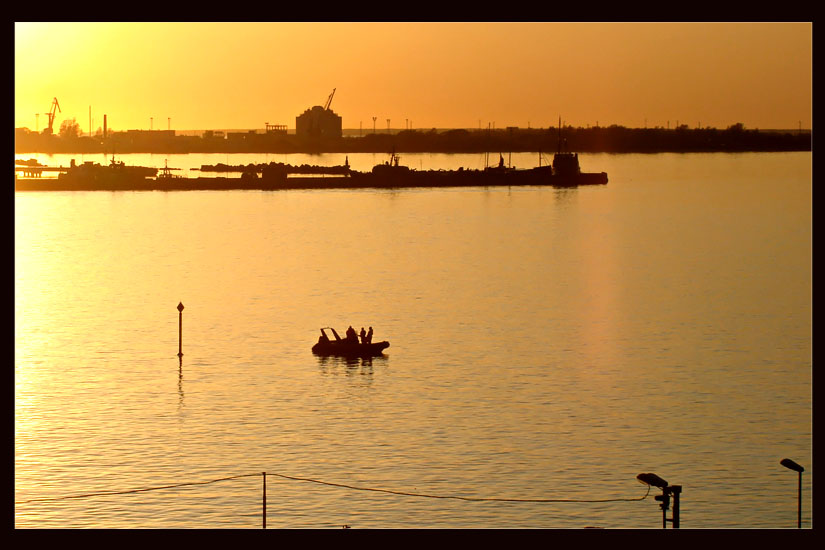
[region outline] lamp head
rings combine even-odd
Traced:
[[[664,489],[669,485],[665,480],[653,473],[642,473],[637,475],[637,479],[641,482],[650,485]]]
[[[780,460],[780,464],[785,467],[800,473],[804,471],[803,467],[792,460],[787,458]]]

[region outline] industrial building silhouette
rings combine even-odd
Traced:
[[[326,103],[323,107],[319,106],[315,106],[296,117],[296,136],[310,138],[341,138],[343,134],[342,129],[342,117],[334,113],[330,108],[331,103],[335,92],[334,88]]]

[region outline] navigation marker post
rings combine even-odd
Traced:
[[[182,312],[184,307],[181,301],[177,307],[179,314],[179,349],[178,358],[182,358],[183,355],[182,350]]]

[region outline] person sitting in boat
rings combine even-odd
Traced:
[[[369,344],[370,344],[372,339],[373,333],[373,329],[370,325],[367,335],[364,339],[364,343]]]
[[[364,328],[365,327],[362,327],[359,334],[361,343],[366,343],[366,332]]]
[[[318,343],[321,344],[325,344],[330,342],[330,341],[328,337],[323,330],[322,328],[321,331],[321,335],[319,338]]]
[[[351,342],[356,343],[358,342],[358,338],[356,333],[352,326],[349,326],[346,332],[346,340]]]

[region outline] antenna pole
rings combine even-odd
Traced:
[[[561,153],[561,118],[559,115],[558,134],[558,152]]]

